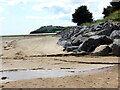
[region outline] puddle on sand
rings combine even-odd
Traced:
[[[71,72],[67,72],[59,70],[24,70],[22,71],[12,71],[0,72],[1,74],[2,72],[2,77],[0,78],[5,77],[6,77],[8,78],[4,80],[0,80],[3,82],[17,80],[29,79],[38,78],[46,78],[59,77],[70,76],[75,74]]]
[[[1,75],[2,73],[2,77],[0,77],[0,78],[5,77],[7,77],[7,79],[1,80],[1,82],[5,82],[17,80],[29,79],[40,78],[48,78],[59,77],[70,76],[84,74],[90,74],[95,73],[102,72],[112,69],[109,67],[104,67],[100,68],[87,70],[82,70],[76,69],[78,70],[74,69],[76,70],[70,70],[66,71],[62,70],[30,70],[16,71],[8,71],[0,72]]]

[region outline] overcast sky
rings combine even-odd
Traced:
[[[23,34],[30,34],[28,33],[36,29],[37,29],[41,26],[52,25],[60,26],[64,26],[77,25],[74,23],[72,23],[71,18],[72,20],[72,15],[79,6],[83,5],[87,5],[89,11],[93,13],[93,18],[96,19],[100,19],[104,16],[102,14],[103,8],[108,6],[111,0],[0,0],[0,35],[6,35]]]

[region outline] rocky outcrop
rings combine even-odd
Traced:
[[[112,49],[113,54],[118,56],[120,52],[119,50],[120,42],[116,42],[116,39],[120,39],[120,23],[113,23],[110,21],[106,21],[108,22],[102,22],[98,24],[89,26],[77,26],[73,28],[70,30],[65,30],[58,34],[61,36],[61,37],[58,42],[58,44],[63,46],[65,51],[71,52],[69,51],[74,52],[79,52],[83,51],[91,53],[94,52],[94,54],[99,55],[107,55],[109,52],[108,47]],[[113,50],[116,49],[117,47],[118,51]],[[108,45],[106,46],[104,46],[104,45]],[[103,45],[102,47],[101,45],[102,45]]]

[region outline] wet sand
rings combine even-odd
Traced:
[[[87,55],[71,56],[73,55],[68,56],[64,56],[65,53],[66,54],[70,54],[72,53],[62,52],[63,48],[60,46],[56,44],[59,37],[45,36],[36,36],[34,37],[4,37],[1,42],[3,54],[2,52],[1,57],[1,61],[2,67],[0,71],[10,71],[29,70],[61,70],[67,72],[72,72],[74,73],[80,71],[84,71],[98,69],[103,69],[110,66],[110,70],[106,70],[103,72],[97,72],[78,75],[67,76],[63,77],[41,78],[20,80],[8,82],[2,84],[1,87],[10,88],[65,88],[113,88],[117,88],[118,86],[118,68],[117,64],[120,58],[113,56],[95,57]],[[63,56],[58,56],[62,54],[63,54]]]

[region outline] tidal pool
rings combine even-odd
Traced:
[[[100,68],[91,69],[87,70],[75,69],[61,70],[62,69],[58,70],[25,70],[11,71],[6,71],[0,72],[0,73],[2,76],[0,78],[4,77],[8,77],[7,78],[2,80],[1,78],[1,82],[5,82],[19,80],[27,79],[40,78],[51,78],[58,77],[71,76],[76,75],[87,74],[91,74],[95,73],[102,72],[109,70],[111,70],[111,68],[109,67],[102,67]]]

